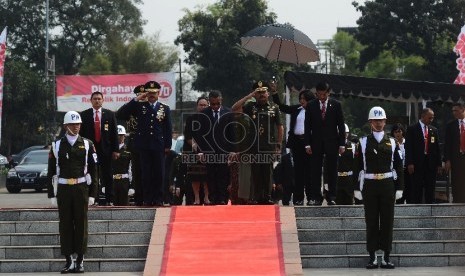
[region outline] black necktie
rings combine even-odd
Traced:
[[[218,120],[218,112],[216,109],[214,112],[214,122],[216,123]]]

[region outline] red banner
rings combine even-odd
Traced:
[[[4,71],[4,67],[6,55],[6,41],[7,30],[6,26],[0,35],[0,123],[2,119],[3,103],[3,85]],[[1,142],[1,122],[0,124],[0,144]]]
[[[93,92],[100,91],[104,96],[104,108],[112,110],[116,110],[125,103],[131,100],[136,95],[132,92],[137,85],[144,84],[149,81],[154,80],[161,84],[161,88],[159,94],[159,101],[169,105],[171,109],[175,109],[176,100],[175,77],[175,72],[164,72],[160,73],[135,74],[117,75],[100,75],[78,76],[56,76],[56,82],[57,104],[58,111],[71,111],[69,110],[81,111],[91,107],[90,96]]]

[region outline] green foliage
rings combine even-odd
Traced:
[[[97,74],[110,74],[114,73],[119,74],[135,73],[158,72],[163,72],[170,71],[177,64],[178,58],[178,50],[173,46],[169,46],[159,41],[159,36],[155,35],[152,37],[138,39],[130,43],[124,44],[112,43],[100,51],[93,53],[84,63],[79,72],[84,75]]]
[[[261,79],[268,80],[274,75],[278,77],[283,76],[284,70],[293,68],[288,65],[269,61],[255,54],[243,50],[240,46],[240,37],[252,29],[261,25],[274,23],[277,15],[268,11],[267,1],[261,0],[238,1],[234,0],[223,0],[209,6],[205,9],[192,11],[186,9],[184,17],[180,19],[178,23],[181,33],[174,42],[178,45],[182,44],[187,55],[186,62],[192,65],[196,64],[197,74],[192,87],[197,90],[204,91],[215,89],[222,91],[225,99],[225,104],[229,105],[250,91],[252,81]]]
[[[1,151],[8,154],[16,152],[27,146],[34,144],[45,144],[49,138],[51,126],[48,123],[53,116],[53,110],[50,100],[52,96],[50,91],[43,80],[43,76],[38,75],[34,70],[29,68],[28,64],[24,60],[7,58],[5,66],[5,79],[3,101],[3,116],[2,120],[3,126],[8,126],[2,128],[2,138]]]
[[[457,74],[454,64],[455,57],[451,50],[455,42],[465,17],[465,6],[463,0],[412,0],[408,1],[390,0],[364,1],[364,5],[354,2],[353,4],[362,15],[357,22],[359,26],[356,38],[367,47],[362,51],[360,67],[365,68],[369,62],[374,60],[385,51],[392,51],[397,57],[410,56],[418,56],[423,58],[425,62],[421,65],[421,70],[412,75],[418,80],[447,82],[451,83]]]
[[[139,10],[136,5],[142,1],[138,0],[84,0],[80,1],[68,0],[50,0],[49,5],[50,14],[49,19],[49,43],[50,55],[56,55],[56,70],[58,74],[76,74],[87,57],[96,51],[107,45],[106,40],[110,38],[113,42],[117,33],[119,41],[131,41],[142,34],[143,21]],[[45,46],[45,1],[25,0],[0,0],[0,6],[4,7],[0,12],[0,25],[9,27],[8,39],[9,43],[9,50],[12,56],[21,58],[29,62],[33,68],[43,70],[44,66]]]

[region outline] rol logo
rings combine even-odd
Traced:
[[[162,98],[169,98],[173,91],[173,89],[170,83],[166,81],[160,81],[159,83],[161,87],[159,93],[159,97]]]

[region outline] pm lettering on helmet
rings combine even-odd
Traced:
[[[79,118],[81,117],[77,114],[71,114],[71,120],[74,121],[81,119]]]
[[[383,115],[383,111],[381,110],[374,110],[374,115],[377,117],[382,117]]]

